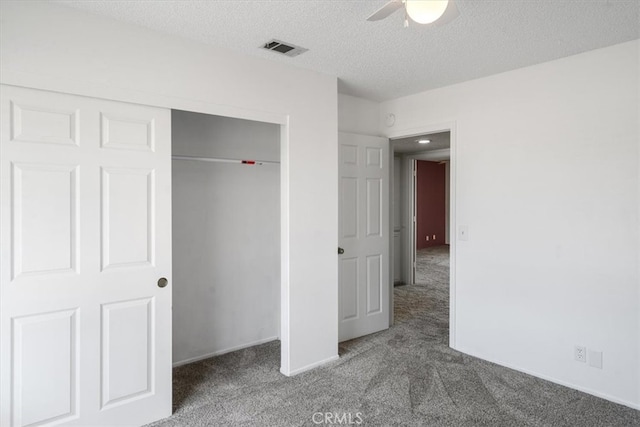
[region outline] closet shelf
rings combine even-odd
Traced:
[[[174,160],[200,161],[207,162],[232,163],[251,165],[276,164],[281,164],[277,161],[255,160],[246,160],[236,159],[216,158],[205,157],[187,156],[179,156],[175,155],[171,157]]]

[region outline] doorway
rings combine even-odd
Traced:
[[[455,316],[455,242],[450,236],[451,230],[455,229],[453,204],[455,187],[453,178],[455,143],[451,126],[424,130],[417,134],[392,136],[390,143],[393,151],[392,216],[394,235],[392,250],[395,289],[390,294],[402,294],[407,292],[403,287],[427,287],[419,292],[433,292],[440,305],[447,305],[438,313],[446,319],[449,345],[454,346]],[[403,302],[394,300],[391,307],[406,313],[402,307],[393,307]]]
[[[448,291],[449,243],[448,224],[446,216],[448,209],[448,159],[443,161],[415,160],[415,170],[416,174],[414,192],[414,218],[415,253],[413,278],[416,285],[438,288],[438,292]]]

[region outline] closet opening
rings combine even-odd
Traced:
[[[276,372],[280,369],[281,227],[281,173],[280,168],[281,126],[276,124],[176,110],[172,110],[172,197],[173,297],[173,366],[177,367],[242,349],[268,343]]]

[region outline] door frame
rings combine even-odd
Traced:
[[[393,153],[392,140],[444,132],[450,132],[450,147],[449,172],[450,176],[449,199],[449,234],[450,256],[449,293],[449,347],[456,349],[456,270],[457,229],[456,210],[457,144],[456,121],[428,124],[418,127],[403,129],[389,129],[386,135],[389,139],[390,151]],[[402,249],[406,255],[408,247],[410,256],[403,260],[404,277],[408,277],[409,284],[415,283],[413,264],[415,256],[415,224],[413,224],[413,215],[415,204],[415,193],[413,171],[417,157],[428,160],[424,153],[416,153],[402,157],[405,169],[404,183],[411,182],[411,193],[403,192],[412,196],[405,197],[404,204],[404,218],[410,220],[410,233],[405,233]],[[392,282],[390,288],[390,307],[391,325],[394,317],[393,286]],[[391,242],[390,255],[390,262],[393,262],[394,252],[393,244]],[[388,207],[391,220],[393,222],[393,207],[391,202]],[[411,168],[406,168],[408,162],[403,159],[410,159]],[[394,181],[392,173],[390,181]]]
[[[9,72],[4,75],[0,82],[5,85],[41,90],[79,96],[144,105],[172,110],[178,110],[275,124],[280,126],[280,258],[281,271],[280,292],[280,326],[279,335],[281,347],[281,355],[280,372],[288,377],[295,374],[291,367],[290,348],[290,322],[289,313],[291,309],[290,302],[290,237],[289,223],[290,201],[289,151],[290,147],[290,115],[276,112],[249,109],[225,104],[216,104],[195,99],[183,98],[133,90],[88,82],[82,82],[33,73],[27,75]]]

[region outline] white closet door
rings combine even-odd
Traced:
[[[1,426],[79,425],[141,425],[171,414],[171,295],[170,110],[1,85],[0,204],[1,261],[0,266],[0,322]],[[169,287],[158,287],[160,277],[168,279]]]
[[[339,196],[339,246],[345,250],[339,257],[339,340],[343,341],[383,330],[389,328],[389,298],[390,288],[389,265],[390,228],[389,223],[389,141],[383,138],[343,133],[339,133],[339,175],[340,183]]]

